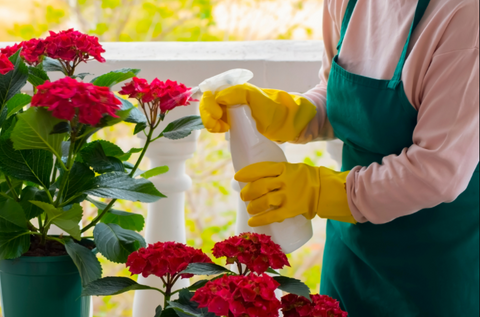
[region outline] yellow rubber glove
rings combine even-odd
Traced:
[[[314,167],[304,164],[293,164],[285,162],[280,163],[270,162],[261,162],[245,167],[235,175],[235,179],[240,182],[248,183],[241,191],[241,200],[250,201],[247,209],[250,214],[254,215],[249,221],[249,225],[253,227],[260,226],[282,221],[302,214],[308,219],[312,219],[317,215],[323,218],[357,224],[349,209],[345,185],[348,172],[339,173],[324,167]]]
[[[271,89],[261,89],[253,85],[247,83],[242,85],[233,86],[219,92],[215,95],[210,92],[205,92],[200,102],[200,112],[202,119],[204,125],[208,131],[216,133],[228,132],[229,128],[226,107],[241,104],[248,104],[251,109],[252,115],[256,122],[257,128],[259,132],[272,141],[283,142],[294,141],[316,114],[316,107],[308,100],[301,96],[291,95],[283,91]]]

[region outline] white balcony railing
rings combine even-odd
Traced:
[[[170,79],[182,82],[188,86],[196,86],[205,79],[233,68],[245,68],[251,70],[255,75],[251,83],[264,88],[274,88],[294,92],[304,92],[318,84],[318,73],[321,66],[321,57],[323,53],[323,43],[319,41],[260,41],[258,42],[176,42],[134,43],[103,43],[105,49],[107,62],[102,64],[95,62],[79,66],[79,72],[99,74],[122,68],[138,68],[142,70],[140,76],[149,80],[157,77],[162,80]],[[171,170],[167,173],[151,179],[159,190],[169,197],[149,206],[145,236],[147,243],[162,241],[171,241],[186,242],[184,211],[185,192],[192,186],[192,180],[185,172],[185,162],[196,152],[196,143],[199,133],[198,131],[186,139],[175,141],[163,139],[151,145],[147,154],[153,166],[168,165]],[[150,316],[161,300],[155,292],[143,291],[136,294],[133,310],[133,317]],[[198,105],[178,108],[167,117],[170,122],[184,115],[198,114]],[[327,144],[327,150],[337,163],[341,154],[341,143],[334,141]],[[290,161],[295,161],[299,154],[300,145],[286,145],[286,154]],[[139,282],[159,287],[157,279],[143,279],[141,276]],[[244,208],[244,203],[239,203],[239,209]],[[1,48],[10,43],[0,43]],[[120,86],[114,87],[117,91]]]

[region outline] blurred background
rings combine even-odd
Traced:
[[[243,41],[291,39],[302,40],[322,40],[321,32],[323,0],[88,0],[0,0],[0,42],[12,42],[25,40],[35,37],[44,37],[50,29],[56,31],[71,28],[96,36],[102,41]],[[189,245],[199,248],[210,254],[214,243],[234,234],[236,211],[236,198],[229,184],[234,174],[224,134],[215,135],[202,131],[195,156],[187,162],[187,172],[193,179],[193,187],[186,195],[187,238]],[[281,273],[304,280],[314,293],[318,293],[325,234],[325,222],[320,219],[314,219],[315,236],[308,244],[288,257],[292,266]],[[318,142],[307,145],[289,145],[287,153],[289,161],[337,168],[336,164],[325,151],[325,143]],[[94,298],[95,317],[118,316],[131,316],[133,292],[118,296]],[[141,145],[139,139],[132,137],[134,127],[127,125],[119,125],[101,131],[95,138],[107,139],[126,149]],[[101,258],[104,269],[104,276],[129,275],[124,265],[112,264]],[[123,202],[117,209],[146,214],[147,205],[138,203]],[[92,219],[94,210],[87,202],[84,207]],[[144,160],[143,169],[147,169],[148,160]]]

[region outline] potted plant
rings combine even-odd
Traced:
[[[253,233],[244,233],[214,244],[213,254],[217,259],[225,257],[227,265],[232,265],[234,271],[212,263],[211,259],[200,250],[176,242],[159,242],[131,253],[126,264],[132,275],[141,274],[145,277],[153,275],[161,279],[164,285],[163,290],[139,284],[135,280],[125,277],[106,277],[92,282],[84,288],[82,296],[110,296],[134,290],[155,290],[163,294],[165,300],[151,313],[151,317],[184,317],[188,316],[205,317],[279,317],[281,312],[285,317],[348,317],[347,313],[341,310],[339,301],[324,295],[311,295],[308,287],[301,281],[281,275],[274,270],[290,266],[287,258],[279,246],[273,242],[269,236]],[[195,275],[211,276],[210,280],[200,280],[187,288],[173,291],[175,282],[182,278],[189,278]],[[279,299],[276,295],[276,289],[289,293]],[[172,301],[172,296],[178,293],[179,298]]]
[[[150,83],[138,77],[139,69],[122,69],[98,76],[89,82],[83,81],[87,74],[76,74],[76,68],[80,63],[92,61],[105,62],[104,51],[97,38],[73,30],[51,33],[46,39],[34,39],[0,50],[0,277],[4,317],[46,316],[84,317],[89,314],[89,299],[80,297],[82,286],[101,278],[102,270],[97,253],[116,263],[126,263],[129,254],[145,246],[144,238],[137,232],[143,229],[144,220],[141,215],[114,209],[117,199],[151,203],[164,197],[147,178],[169,171],[167,167],[156,167],[148,171],[140,171],[139,166],[150,144],[161,137],[180,139],[203,127],[199,116],[189,116],[172,122],[162,131],[157,131],[160,123],[175,107],[188,105],[192,98],[192,91],[178,82],[154,80]],[[103,128],[112,126],[120,122],[135,123],[134,133],[145,133],[146,139],[144,148],[133,148],[125,152],[115,144],[103,140],[89,141],[92,135]],[[88,201],[99,210],[96,217],[80,226],[83,215],[82,203]],[[129,101],[114,94],[110,87],[128,80],[119,94],[138,100],[138,109]],[[27,81],[35,87],[33,97],[21,92]],[[48,75],[50,71],[63,72],[64,78],[51,82]],[[63,233],[55,236],[48,233],[52,225],[62,229]],[[135,163],[128,162],[133,153],[140,153]],[[84,233],[93,228],[93,237],[84,238]]]

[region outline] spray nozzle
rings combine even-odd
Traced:
[[[199,86],[201,91],[204,92],[209,91],[213,92],[217,92],[226,88],[237,85],[245,84],[254,77],[253,73],[251,71],[244,69],[233,69],[215,76],[205,80]]]

